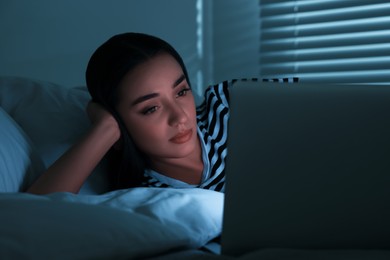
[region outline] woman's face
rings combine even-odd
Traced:
[[[129,133],[140,150],[144,152],[152,160],[160,160],[185,157],[191,154],[199,143],[197,134],[196,111],[194,98],[179,63],[170,54],[162,53],[139,65],[125,76],[120,85],[119,90],[119,97],[120,101],[117,108],[127,128]]]

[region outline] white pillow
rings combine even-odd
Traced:
[[[37,177],[37,176],[43,172],[44,166],[41,160],[28,137],[12,118],[0,107],[0,188],[0,192],[16,192],[25,190]]]
[[[19,77],[0,77],[0,105],[19,125],[29,137],[34,145],[45,166],[48,167],[84,134],[88,129],[90,122],[84,109],[91,98],[85,86],[67,87],[48,82]],[[96,194],[106,192],[108,189],[106,177],[104,173],[105,164],[101,163],[91,176],[83,187],[80,193]]]
[[[84,109],[89,99],[89,95],[85,87],[69,88],[48,82],[34,80],[25,78],[15,77],[2,77],[0,80],[0,104],[8,113],[22,128],[31,139],[41,156],[46,166],[50,165],[72,144],[86,131],[89,125],[89,121]]]

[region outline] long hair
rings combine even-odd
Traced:
[[[110,169],[109,175],[114,189],[140,186],[144,172],[148,164],[148,160],[135,144],[116,108],[120,100],[118,92],[120,83],[125,75],[139,65],[163,52],[170,54],[180,65],[189,85],[190,83],[187,71],[180,55],[170,44],[163,40],[154,36],[140,33],[124,33],[113,36],[104,43],[94,52],[89,61],[86,71],[86,81],[88,89],[93,101],[103,106],[106,110],[112,114],[118,123],[121,134],[121,149],[115,149],[111,148],[108,154]]]

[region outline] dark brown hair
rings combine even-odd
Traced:
[[[124,188],[138,186],[141,184],[143,174],[148,164],[148,160],[137,147],[127,130],[116,108],[119,101],[118,88],[124,76],[129,72],[142,63],[154,57],[158,54],[164,52],[169,54],[178,62],[182,69],[188,83],[190,84],[187,71],[180,55],[169,43],[157,37],[140,33],[124,33],[113,36],[104,43],[94,52],[89,61],[86,71],[86,81],[88,89],[93,101],[98,103],[111,113],[117,121],[119,125],[121,133],[121,147],[119,150],[111,149],[108,155],[110,163],[110,170],[109,174],[114,189]]]

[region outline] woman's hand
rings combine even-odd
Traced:
[[[92,124],[98,124],[105,121],[113,123],[115,122],[116,124],[116,121],[112,115],[105,109],[99,104],[95,102],[91,101],[87,104],[86,111],[88,116]]]
[[[119,140],[120,134],[120,130],[118,124],[116,120],[111,113],[107,111],[104,107],[97,103],[92,101],[90,101],[87,105],[86,111],[89,118],[91,122],[94,126],[98,126],[97,125],[110,127],[110,129],[116,133]]]

